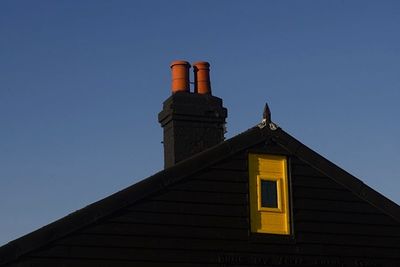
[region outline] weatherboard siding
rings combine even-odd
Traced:
[[[248,191],[247,152],[243,152],[210,167],[130,206],[98,222],[53,243],[48,247],[30,254],[22,264],[9,266],[161,266],[233,266],[399,266],[400,242],[400,228],[398,223],[339,184],[293,156],[289,157],[291,182],[293,236],[287,237],[250,233]]]

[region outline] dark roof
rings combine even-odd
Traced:
[[[26,254],[42,247],[62,237],[97,221],[117,211],[165,188],[170,185],[233,155],[238,152],[248,149],[260,143],[271,140],[278,144],[290,153],[313,167],[345,187],[364,200],[368,202],[396,220],[400,223],[400,207],[393,202],[369,187],[359,180],[298,141],[280,128],[272,129],[267,124],[262,127],[254,127],[213,147],[143,180],[123,190],[72,213],[65,217],[22,237],[12,241],[0,248],[0,265],[13,261]]]

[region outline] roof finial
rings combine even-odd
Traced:
[[[274,123],[272,122],[271,117],[271,112],[267,103],[265,105],[263,114],[263,118],[260,124],[258,124],[258,127],[261,129],[268,125],[271,130],[275,131],[279,127]]]
[[[263,120],[265,120],[265,122],[269,124],[271,121],[271,113],[269,107],[267,103],[265,103],[265,105],[263,115]]]

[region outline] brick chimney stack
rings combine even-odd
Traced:
[[[172,166],[178,162],[215,145],[216,145],[224,140],[225,126],[225,120],[227,117],[227,109],[223,107],[222,99],[212,96],[208,62],[198,62],[193,65],[195,86],[194,87],[194,92],[190,92],[189,72],[190,64],[185,61],[175,61],[171,63],[172,81],[172,94],[163,104],[163,109],[158,116],[158,120],[163,128],[164,158],[164,162],[165,168]]]

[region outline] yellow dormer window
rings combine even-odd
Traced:
[[[289,199],[288,188],[287,165],[287,159],[283,156],[259,154],[249,154],[249,179],[250,201],[251,232],[275,234],[290,235],[289,212]]]

